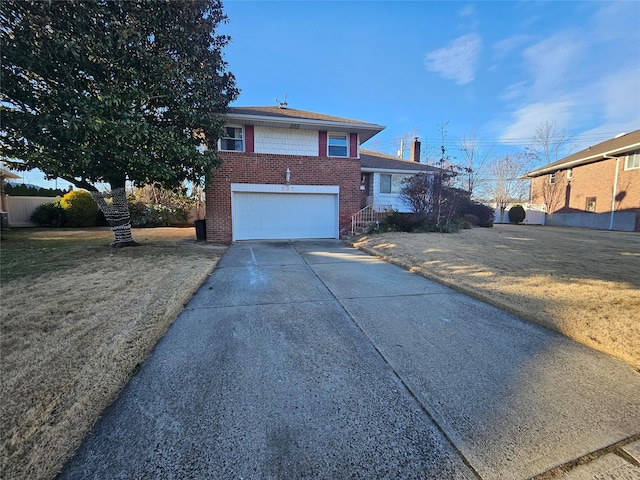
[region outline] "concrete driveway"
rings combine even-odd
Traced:
[[[204,284],[61,473],[59,479],[176,478],[458,478],[509,479],[530,478],[565,464],[572,469],[561,478],[640,477],[640,375],[622,362],[421,277],[347,247],[339,241],[304,241],[296,242],[242,242],[231,246],[208,281]],[[573,469],[576,460],[591,454],[590,461]]]

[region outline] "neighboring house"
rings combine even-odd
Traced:
[[[391,156],[363,149],[360,153],[362,178],[361,179],[362,186],[361,208],[372,204],[375,211],[395,210],[401,212],[410,212],[412,208],[404,202],[401,192],[404,180],[421,172],[436,172],[438,168],[419,163],[420,155],[420,142],[415,138],[411,145],[410,161],[404,160]]]
[[[218,148],[223,164],[211,173],[206,192],[206,238],[210,242],[229,243],[236,240],[312,238],[338,238],[350,230],[352,216],[368,204],[375,203],[382,208],[389,206],[404,210],[398,195],[399,181],[406,176],[436,168],[368,151],[360,151],[360,145],[384,129],[381,125],[289,108],[282,106],[231,107],[226,115],[225,137],[219,141]],[[419,159],[419,142],[413,142],[414,158]]]
[[[640,231],[640,129],[613,138],[527,173],[527,177],[531,178],[531,195],[533,203],[545,203],[547,212],[546,224],[604,229],[632,231]]]

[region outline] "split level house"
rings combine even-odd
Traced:
[[[559,160],[527,173],[526,176],[531,179],[531,195],[533,203],[544,203],[547,211],[546,225],[566,226],[629,231],[640,231],[640,129],[630,133],[622,134]]]
[[[360,149],[360,145],[385,129],[381,125],[289,108],[282,105],[261,107],[230,107],[225,116],[225,136],[217,143],[222,165],[211,173],[206,192],[206,239],[211,242],[228,243],[238,240],[267,239],[339,238],[350,230],[353,215],[365,208],[409,210],[400,199],[400,182],[408,176],[437,169],[420,162],[420,143],[415,139],[412,145],[412,162]]]

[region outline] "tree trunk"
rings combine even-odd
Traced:
[[[111,192],[104,193],[96,191],[91,192],[94,199],[105,216],[114,234],[115,239],[111,244],[112,247],[117,248],[132,246],[138,246],[139,244],[135,242],[132,236],[130,218],[125,188],[120,187],[111,190]]]

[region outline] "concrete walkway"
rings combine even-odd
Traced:
[[[59,479],[178,478],[282,478],[381,478],[526,479],[591,454],[596,459],[555,478],[640,478],[640,375],[623,363],[545,329],[343,245],[340,241],[302,242],[238,243],[231,246],[208,281],[204,284],[61,473]]]

